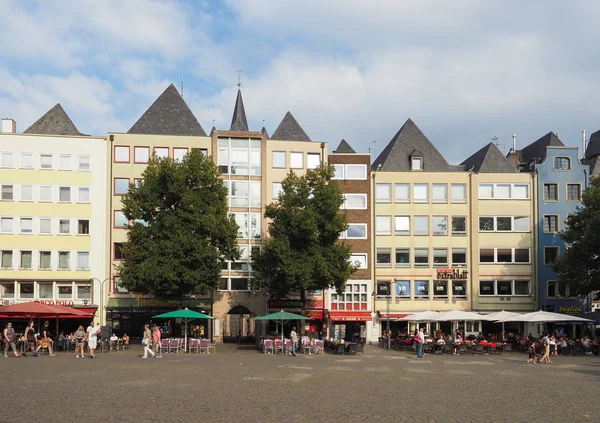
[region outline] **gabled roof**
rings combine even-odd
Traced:
[[[267,131],[265,127],[263,126],[262,130],[261,128],[261,133],[263,133],[264,134],[266,139],[269,139],[269,136]]]
[[[356,153],[356,151],[348,144],[346,140],[342,139],[340,143],[333,153],[337,153],[350,154]]]
[[[592,177],[596,177],[600,176],[600,155],[594,155],[593,157],[587,158],[582,160],[581,163],[589,166],[589,176]]]
[[[423,170],[435,172],[453,171],[456,169],[450,166],[436,148],[427,138],[412,120],[409,118],[400,129],[373,163],[373,169],[377,169],[381,165],[380,171],[411,171],[411,167],[410,158],[415,150],[421,154],[423,158]]]
[[[168,135],[193,136],[206,136],[206,133],[173,84],[170,84],[168,88],[164,91],[129,130],[127,134]]]
[[[513,168],[508,160],[494,143],[490,142],[490,143],[478,151],[461,163],[461,166],[465,166],[467,170],[473,169],[474,172],[479,173],[516,173],[517,171]]]
[[[81,136],[85,134],[80,133],[70,118],[59,103],[58,103],[39,119],[23,132],[30,134],[61,135]]]
[[[591,158],[600,154],[600,130],[591,134],[589,140],[585,153],[585,157],[587,158]]]
[[[305,141],[312,141],[306,133],[298,123],[291,113],[288,111],[279,125],[271,136],[272,140]]]
[[[546,147],[551,146],[565,146],[562,142],[553,132],[549,132],[534,142],[530,144],[524,148],[519,152],[519,159],[521,163],[526,163],[533,159],[539,159],[541,163],[546,157]]]
[[[244,131],[248,131],[248,125],[243,102],[241,91],[239,88],[238,91],[235,105],[230,130]]]

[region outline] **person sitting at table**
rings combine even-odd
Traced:
[[[585,335],[581,341],[581,344],[584,350],[584,353],[587,355],[593,355],[592,348],[591,350],[592,345],[588,337],[586,336]]]
[[[110,346],[111,350],[118,350],[118,341],[119,339],[115,333],[114,332],[110,338],[109,337],[110,342]]]
[[[563,337],[561,337],[558,345],[559,349],[560,355],[564,355],[563,356],[567,354],[568,344],[565,338]]]
[[[483,332],[479,332],[477,336],[476,335],[476,340],[481,341],[481,340],[485,340],[485,338],[482,333]]]

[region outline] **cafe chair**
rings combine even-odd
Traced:
[[[283,342],[282,340],[275,340],[275,353],[277,353],[280,351],[282,355],[284,353],[284,349]]]
[[[263,345],[264,353],[266,354],[271,353],[272,355],[274,351],[273,340],[265,339]]]
[[[193,353],[195,351],[197,354],[199,351],[200,341],[196,339],[190,339],[189,346],[189,350],[188,348],[189,353]]]

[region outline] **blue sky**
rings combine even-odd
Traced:
[[[509,147],[514,132],[520,148],[550,131],[558,132],[565,145],[580,145],[582,128],[590,132],[600,129],[600,109],[595,105],[600,59],[600,27],[594,22],[600,11],[600,1],[570,2],[547,0],[489,2],[454,0],[427,1],[289,0],[171,1],[148,0],[106,1],[77,0],[35,1],[6,0],[0,3],[0,116],[14,118],[21,132],[59,101],[82,132],[98,135],[128,130],[153,101],[172,81],[178,88],[183,73],[185,98],[205,130],[229,127],[237,86],[237,70],[242,69],[243,92],[250,129],[260,130],[264,123],[271,134],[288,109],[315,141],[328,141],[332,150],[343,137],[361,152],[375,147],[378,153],[410,116],[452,164],[460,162],[496,136]]]

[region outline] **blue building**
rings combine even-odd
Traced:
[[[513,164],[520,171],[534,173],[535,208],[537,240],[536,252],[537,260],[537,273],[536,277],[538,308],[549,311],[570,314],[578,314],[584,312],[584,301],[570,292],[568,285],[559,279],[552,269],[552,262],[565,251],[566,245],[560,238],[559,233],[565,229],[566,221],[581,203],[582,192],[586,187],[589,174],[589,166],[579,161],[579,147],[566,146],[554,133],[550,132],[515,154],[509,154]]]

